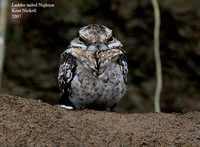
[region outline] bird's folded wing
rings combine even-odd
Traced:
[[[64,99],[68,101],[69,93],[70,95],[71,81],[72,81],[75,74],[76,67],[76,63],[75,56],[74,58],[71,54],[67,54],[65,51],[61,56],[59,69],[58,78],[58,82],[61,93],[61,99]]]
[[[118,65],[119,63],[121,71],[123,75],[124,81],[127,82],[127,78],[128,70],[127,58],[125,54],[126,53],[121,54],[116,62],[117,62]]]

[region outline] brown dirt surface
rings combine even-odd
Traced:
[[[69,111],[50,105],[39,100],[20,98],[20,97],[5,95],[0,95],[0,142],[1,146],[200,146],[200,112],[191,112],[183,114],[150,113],[138,114],[129,114],[110,112],[105,111],[83,110]]]

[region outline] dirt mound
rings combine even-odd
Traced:
[[[53,146],[134,146],[170,146],[174,145],[179,146],[200,146],[200,112],[192,112],[184,114],[163,114],[165,113],[158,114],[154,113],[136,114],[120,114],[111,112],[87,110],[77,111],[69,111],[44,103],[39,100],[21,98],[16,96],[0,95],[0,142],[2,146]]]

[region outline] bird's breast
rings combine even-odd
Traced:
[[[99,86],[112,85],[114,84],[115,85],[123,81],[123,78],[121,73],[121,69],[118,64],[114,63],[110,63],[110,66],[102,67],[101,66],[98,70],[94,70],[90,68],[85,67],[83,64],[80,64],[77,66],[76,73],[78,80],[84,85],[96,86],[97,85]]]

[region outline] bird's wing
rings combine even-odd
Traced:
[[[123,50],[123,54],[120,55],[116,62],[118,62],[116,63],[120,65],[123,76],[125,82],[127,82],[127,78],[128,70],[127,58],[125,53]]]
[[[61,98],[61,102],[65,104],[66,105],[72,105],[72,104],[69,99],[69,97],[71,90],[71,82],[73,79],[75,74],[76,66],[76,58],[66,52],[62,53],[64,54],[61,54],[59,70],[58,77],[58,81],[59,87],[61,94],[60,93]]]
[[[103,69],[103,67],[110,63],[110,61],[116,62],[120,67],[121,71],[123,75],[124,81],[127,82],[128,67],[127,63],[127,59],[125,51],[122,49],[112,49],[110,50],[102,50],[97,52],[96,57],[97,55],[99,65],[101,68],[99,72],[101,73],[101,69]]]

